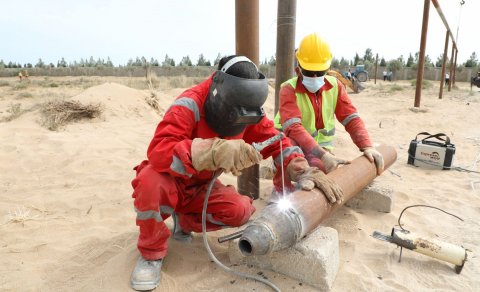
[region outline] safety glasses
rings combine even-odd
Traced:
[[[303,75],[307,77],[320,77],[325,75],[327,71],[309,71],[302,68],[301,69],[302,76]]]

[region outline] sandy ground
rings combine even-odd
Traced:
[[[130,78],[69,77],[55,78],[36,77],[26,86],[13,79],[0,78],[0,287],[0,291],[130,291],[129,278],[138,254],[136,247],[137,230],[130,183],[134,174],[132,168],[145,157],[146,149],[162,113],[183,89],[170,86],[171,82],[159,83],[158,94],[161,110],[158,114],[145,103],[148,90],[134,89],[144,81]],[[395,201],[393,212],[386,213],[342,207],[322,224],[336,228],[339,234],[340,266],[332,291],[478,291],[480,287],[480,261],[477,255],[480,238],[480,175],[475,173],[421,169],[407,165],[407,150],[410,142],[418,132],[447,133],[457,148],[454,165],[479,172],[480,138],[480,89],[476,88],[471,92],[468,84],[460,83],[451,92],[445,91],[443,100],[438,99],[438,83],[431,83],[431,88],[423,89],[420,110],[413,110],[415,90],[408,82],[366,82],[367,89],[360,94],[350,94],[375,143],[394,146],[398,153],[398,161],[374,182],[393,190]],[[200,234],[196,234],[193,243],[186,245],[171,240],[169,250],[162,272],[162,284],[156,291],[270,291],[264,284],[238,278],[225,272],[209,259]],[[370,237],[374,230],[389,234],[403,208],[415,204],[426,204],[441,208],[463,218],[463,222],[434,209],[422,208],[409,209],[402,218],[403,227],[427,237],[438,239],[470,249],[469,258],[461,274],[455,274],[453,265],[404,249],[402,263],[398,262],[399,250],[396,246]],[[106,108],[100,118],[73,123],[54,132],[43,127],[39,104],[54,99],[73,99],[84,103],[99,102]],[[262,274],[284,291],[316,291],[313,287],[286,276],[255,268],[238,266],[234,268],[253,274]],[[338,125],[337,155],[352,160],[360,155],[342,126]],[[229,265],[227,243],[219,245],[215,239],[231,231],[209,232],[209,241],[219,260]],[[261,179],[261,199],[254,202],[260,210],[271,188],[270,180]],[[272,88],[265,108],[268,116],[273,117],[274,93]],[[221,181],[236,185],[236,177],[224,174]]]

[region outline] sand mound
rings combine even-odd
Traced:
[[[85,104],[88,103],[101,103],[105,106],[104,117],[107,121],[111,119],[136,119],[153,118],[158,121],[159,115],[146,103],[145,98],[149,95],[145,92],[138,90],[119,84],[111,82],[89,88],[83,92],[73,97],[72,99],[77,100]],[[164,110],[163,106],[161,104],[159,109]]]

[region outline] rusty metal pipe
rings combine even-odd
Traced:
[[[344,193],[344,200],[339,204],[329,204],[323,192],[316,188],[311,191],[298,190],[288,195],[288,199],[292,206],[286,210],[281,210],[276,202],[272,202],[265,207],[259,216],[249,225],[245,229],[239,241],[239,248],[243,255],[262,255],[267,254],[273,251],[291,247],[304,236],[317,227],[323,220],[366,187],[377,176],[375,165],[362,155],[354,160],[350,165],[343,166],[328,174],[328,177],[337,183],[342,189]],[[397,157],[397,153],[393,147],[383,145],[376,149],[383,155],[386,169],[394,163]]]

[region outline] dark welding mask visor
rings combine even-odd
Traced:
[[[233,125],[242,125],[257,124],[265,115],[265,113],[262,107],[251,108],[241,107],[235,107],[233,110],[232,114],[234,117]]]

